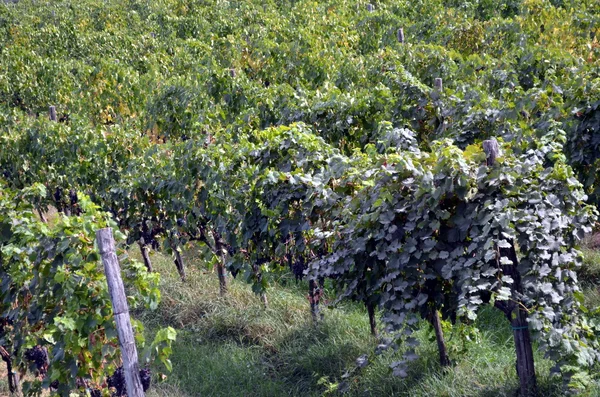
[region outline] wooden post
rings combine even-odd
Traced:
[[[528,397],[537,395],[537,381],[535,371],[532,343],[527,319],[528,315],[526,309],[521,302],[514,299],[507,301],[495,301],[495,307],[502,311],[511,325],[513,332],[516,354],[516,370],[519,378],[520,392],[520,396]],[[509,276],[514,280],[511,286],[511,293],[515,296],[521,295],[523,291],[521,276],[518,270],[518,259],[513,242],[509,240],[510,248],[498,248],[499,254],[497,257],[497,266],[502,270],[502,274]],[[500,257],[506,257],[513,262],[509,265],[500,265]]]
[[[527,319],[528,315],[527,311],[521,302],[515,299],[511,299],[507,301],[497,300],[493,305],[504,313],[512,328],[516,353],[516,370],[519,378],[520,392],[520,396],[525,397],[537,395],[537,381],[535,372],[533,352],[530,332]],[[509,240],[510,247],[506,248],[501,248],[497,247],[498,252],[496,260],[498,268],[502,269],[502,274],[512,278],[513,282],[510,286],[512,296],[519,296],[523,294],[521,275],[518,270],[519,260],[515,250],[513,241]],[[493,138],[483,142],[483,148],[486,153],[488,166],[493,166],[500,152],[498,142]],[[502,265],[500,261],[500,257],[507,257],[512,263],[508,265]]]
[[[175,256],[174,262],[175,264],[181,279],[184,283],[186,280],[186,274],[183,260],[181,256],[181,254],[178,247],[175,243],[171,243],[171,246]]]
[[[520,305],[515,308],[511,317],[510,321],[513,332],[517,360],[516,361],[516,369],[519,379],[521,396],[533,396],[537,395],[537,383],[535,371],[532,344],[527,318],[527,313]]]
[[[114,314],[121,351],[125,376],[128,397],[144,397],[144,393],[139,373],[138,356],[123,283],[120,273],[120,269],[111,228],[99,229],[96,233],[96,238],[98,247],[103,263]]]
[[[144,242],[143,237],[138,243],[142,256],[143,260],[148,272],[152,273],[154,271],[153,270],[150,258],[148,253],[148,249]]]
[[[219,260],[217,263],[217,275],[219,278],[219,293],[224,297],[227,293],[227,272],[225,269],[225,263],[226,259],[225,250],[220,243],[216,243],[219,254]]]
[[[499,154],[499,145],[496,139],[492,138],[493,139],[483,141],[483,149],[486,154],[486,159],[487,157],[486,164],[491,167],[495,162]]]
[[[372,335],[376,337],[378,336],[377,331],[376,324],[375,311],[375,307],[373,303],[369,303],[365,302],[369,318],[370,330]]]
[[[443,83],[441,78],[435,78],[434,83],[435,90],[441,93],[443,89]]]
[[[22,396],[22,391],[20,383],[20,378],[18,372],[15,371],[12,365],[11,361],[7,362],[6,361],[9,384],[9,390],[12,394],[14,396],[18,397]]]
[[[225,265],[226,258],[224,254],[223,254],[219,256],[219,260],[216,266],[217,266],[217,272],[219,281],[220,293],[221,296],[225,296],[227,293],[228,288],[227,287],[227,283]]]
[[[6,364],[7,370],[7,374],[9,386],[9,390],[13,396],[19,397],[22,396],[22,392],[20,382],[19,375],[14,369],[12,365],[12,358],[10,354],[3,346],[0,346],[0,355],[2,359]]]
[[[252,266],[253,271],[257,278],[257,280],[256,280],[259,285],[262,284],[262,274],[260,271],[260,267],[259,262],[260,264],[265,263],[259,258],[257,258],[254,262]],[[265,292],[264,291],[260,293],[260,298],[266,310],[268,307],[268,300]]]
[[[318,323],[321,318],[319,308],[320,299],[321,295],[321,291],[316,280],[312,279],[309,282],[309,300],[311,311],[312,318],[314,323]]]
[[[438,348],[440,363],[441,367],[445,367],[450,365],[450,361],[448,356],[445,342],[442,329],[440,316],[438,310],[432,309],[430,320],[430,322],[435,331]]]
[[[214,241],[214,246],[207,240],[206,236],[202,230],[198,241],[204,242],[218,259],[216,266],[218,278],[219,279],[220,295],[222,296],[226,295],[227,291],[227,271],[225,267],[226,262],[227,252],[226,246],[222,239],[220,234],[213,230],[212,234]]]
[[[57,121],[56,109],[55,106],[50,106],[49,109],[49,119],[52,121]]]
[[[44,223],[48,223],[48,221],[43,212],[38,206],[36,209],[40,218],[40,220]]]
[[[265,292],[261,292],[260,297],[265,309],[269,308],[268,307],[268,300],[267,296]]]
[[[227,294],[227,285],[225,264],[226,262],[226,251],[223,243],[218,235],[214,233],[215,246],[215,250],[219,259],[216,266],[217,268],[217,273],[219,281],[220,291],[220,295],[223,296]]]
[[[399,43],[404,43],[405,41],[404,33],[403,28],[399,28],[397,32],[397,39]]]

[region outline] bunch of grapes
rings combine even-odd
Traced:
[[[290,269],[294,275],[297,281],[301,280],[304,276],[304,272],[306,269],[305,261],[303,257],[301,257],[294,260],[290,260]]]
[[[90,396],[93,397],[102,397],[102,393],[101,390],[97,389],[94,389],[90,390]]]
[[[115,393],[113,393],[113,397],[126,397],[127,395],[126,385],[125,378],[125,374],[122,366],[116,369],[112,376],[108,377],[107,382],[107,386],[115,389]],[[144,368],[139,371],[140,376],[142,385],[144,392],[145,392],[149,389],[151,380],[151,370],[148,368]]]
[[[62,201],[63,193],[61,188],[59,187],[57,187],[54,192],[53,197],[54,198],[56,207],[58,212],[63,212],[63,208]]]
[[[24,357],[28,360],[34,362],[38,370],[41,375],[45,375],[47,371],[49,362],[48,359],[47,350],[43,347],[38,345],[34,347],[25,351]]]
[[[145,368],[139,371],[140,375],[140,376],[144,392],[145,392],[150,388],[151,376],[151,371],[149,368]]]
[[[108,387],[111,387],[115,389],[113,396],[120,397],[127,396],[126,389],[125,379],[123,367],[121,366],[116,369],[112,376],[108,377],[107,382]]]
[[[77,216],[81,214],[81,211],[79,207],[78,202],[77,191],[73,189],[69,189],[69,197],[72,213]]]

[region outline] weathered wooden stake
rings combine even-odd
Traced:
[[[260,271],[259,262],[263,263],[257,258],[253,264],[252,266],[253,268],[254,274],[256,275],[257,279],[257,284],[262,284],[262,274]],[[264,291],[260,293],[260,298],[266,310],[267,307],[268,309],[268,300],[265,292]]]
[[[268,300],[267,296],[265,292],[262,292],[260,295],[261,300],[266,310],[268,307]]]
[[[49,109],[49,119],[52,121],[57,121],[57,117],[56,110],[55,106],[50,106]]]
[[[227,295],[227,270],[225,270],[225,261],[227,260],[222,250],[219,255],[219,260],[217,263],[217,275],[219,278],[219,295],[223,296]]]
[[[399,28],[397,32],[397,39],[399,43],[404,43],[405,40],[403,28]]]
[[[483,149],[486,154],[486,158],[487,158],[486,162],[489,167],[494,164],[500,152],[499,145],[496,139],[492,138],[493,139],[483,141]]]
[[[442,78],[435,78],[434,82],[434,86],[435,88],[438,92],[442,92],[443,88],[443,85]]]
[[[528,324],[526,311],[519,305],[510,316],[514,318],[509,319],[513,332],[517,360],[516,361],[516,369],[520,382],[520,396],[533,396],[537,395],[537,386],[531,337]]]
[[[137,351],[126,298],[124,286],[120,273],[120,269],[111,228],[99,229],[96,233],[96,239],[104,267],[113,309],[121,351],[125,376],[128,397],[145,397],[139,373],[139,368]]]
[[[226,259],[224,254],[220,255],[219,260],[216,266],[217,266],[217,272],[219,281],[220,293],[221,296],[225,296],[227,293],[228,288],[227,287],[227,281],[226,276],[225,263]]]
[[[20,382],[19,375],[14,369],[12,365],[12,358],[10,354],[3,346],[0,346],[0,355],[2,359],[6,364],[7,368],[7,374],[9,386],[9,390],[12,396],[18,397],[22,396],[22,392]]]
[[[519,378],[520,392],[520,396],[528,397],[537,395],[537,381],[535,371],[532,343],[527,319],[528,315],[526,310],[521,303],[515,300],[504,301],[496,300],[495,307],[502,311],[511,325],[513,332],[516,354],[516,371]],[[498,248],[499,254],[497,258],[497,265],[502,271],[503,275],[510,276],[513,280],[511,287],[511,292],[516,295],[521,295],[523,291],[521,276],[518,270],[518,259],[513,242],[509,239],[510,248]],[[506,257],[513,263],[509,265],[500,265],[500,257]]]
[[[40,208],[37,208],[37,211],[41,221],[44,223],[47,223],[48,221],[43,212]]]
[[[505,301],[497,300],[494,305],[505,314],[512,327],[516,353],[516,370],[519,378],[520,390],[520,396],[526,397],[537,395],[537,381],[535,371],[532,343],[527,319],[528,315],[526,308],[519,302],[512,300]],[[521,275],[518,270],[519,263],[513,241],[509,240],[510,247],[506,248],[498,248],[497,265],[502,271],[502,274],[511,277],[514,283],[510,284],[512,293],[518,296],[523,294]],[[483,148],[487,158],[487,166],[493,166],[500,153],[499,145],[496,139],[492,138],[483,142]],[[501,257],[506,257],[511,261],[511,265],[501,265],[500,260]]]
[[[449,366],[450,362],[443,334],[439,312],[436,310],[432,310],[430,321],[435,332],[438,348],[440,363],[441,367]]]
[[[174,262],[175,264],[181,279],[184,283],[186,280],[186,274],[183,260],[180,253],[177,245],[172,243],[171,247],[175,255],[175,259]]]
[[[152,264],[148,253],[148,249],[143,240],[139,241],[138,242],[138,246],[139,245],[143,260],[148,272],[153,272]]]
[[[9,384],[9,390],[12,394],[12,396],[18,397],[22,396],[22,391],[20,383],[20,378],[18,372],[16,372],[12,366],[12,362],[7,362],[7,368]]]
[[[215,250],[217,251],[217,255],[219,259],[216,266],[219,281],[220,291],[220,295],[223,296],[227,294],[227,284],[225,264],[226,262],[226,251],[224,245],[218,236],[214,233],[215,243]]]
[[[372,335],[376,337],[378,336],[376,325],[375,311],[375,307],[374,304],[365,302],[369,318],[370,330]]]
[[[316,280],[312,279],[309,282],[309,300],[311,311],[312,318],[314,323],[318,323],[321,319],[319,307],[320,299],[321,295],[321,291],[318,284]]]

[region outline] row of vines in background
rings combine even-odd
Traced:
[[[368,143],[381,121],[390,121],[397,127],[410,126],[423,137],[449,136],[467,144],[482,134],[516,136],[552,119],[576,129],[575,113],[598,99],[598,12],[593,1],[580,0],[556,5],[534,0],[501,3],[471,2],[469,6],[442,1],[414,3],[376,1],[371,12],[356,2],[276,2],[259,4],[226,0],[212,6],[200,1],[131,2],[99,4],[91,0],[78,3],[57,2],[40,7],[27,1],[1,8],[0,105],[34,115],[44,114],[49,104],[57,105],[60,119],[82,118],[94,124],[119,124],[151,132],[158,137],[182,137],[189,128],[246,130],[300,121],[313,125],[326,140],[346,150]],[[430,99],[429,90],[437,76],[443,78],[446,95],[440,102]],[[396,29],[402,27],[406,38],[403,44],[396,41]]]
[[[148,249],[161,249],[171,253],[183,281],[186,277],[181,248],[193,242],[206,246],[206,262],[216,265],[222,295],[227,294],[227,272],[243,275],[263,297],[274,275],[288,267],[299,278],[309,275],[309,297],[313,318],[318,321],[323,280],[331,279],[340,296],[365,303],[372,329],[376,334],[375,307],[380,309],[387,330],[395,331],[406,347],[415,344],[411,334],[420,318],[429,321],[435,330],[442,366],[451,364],[440,321],[472,323],[482,305],[494,305],[508,318],[515,337],[522,394],[536,393],[531,340],[537,338],[571,387],[585,387],[599,358],[599,314],[584,306],[575,271],[581,260],[577,247],[582,236],[593,229],[597,196],[600,78],[598,74],[598,10],[593,1],[419,2],[284,1],[259,3],[230,1],[86,2],[37,5],[27,1],[0,7],[0,146],[0,171],[9,188],[20,192],[43,183],[47,194],[27,195],[27,203],[42,217],[51,205],[76,220],[93,210],[80,193],[109,214],[126,236],[126,244],[140,246],[147,270],[153,274]],[[404,376],[415,351],[409,349],[403,360],[394,364],[394,373]],[[56,105],[58,123],[46,121],[47,105]],[[400,44],[398,28],[405,32]]]

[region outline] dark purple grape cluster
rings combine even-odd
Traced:
[[[77,191],[73,189],[69,189],[69,197],[71,209],[72,214],[77,216],[81,214],[81,210],[80,210],[78,202]]]
[[[102,397],[102,393],[101,390],[97,389],[91,389],[90,392],[90,396],[93,397]]]
[[[107,382],[108,387],[111,387],[115,389],[113,396],[120,397],[127,396],[124,371],[122,366],[116,369],[112,376],[108,377]]]
[[[25,351],[24,357],[35,364],[40,374],[45,375],[48,367],[48,357],[46,349],[39,345]]]
[[[290,269],[294,275],[297,281],[301,280],[304,276],[304,272],[306,269],[305,261],[303,257],[301,257],[294,260],[292,259],[290,262]]]
[[[55,208],[56,206],[58,212],[63,212],[63,207],[64,207],[62,202],[63,196],[63,192],[62,188],[58,187],[54,191],[53,196],[55,203]]]
[[[145,368],[141,370],[140,371],[140,376],[144,392],[145,392],[150,388],[151,378],[151,371],[149,368]]]
[[[107,387],[116,389],[114,394],[113,392],[113,397],[126,397],[127,395],[126,385],[125,378],[125,374],[122,366],[116,369],[112,376],[108,377],[107,382]],[[151,379],[151,370],[148,368],[144,368],[139,371],[140,375],[142,386],[145,393],[150,387]],[[98,396],[92,395],[92,397],[96,397]]]

